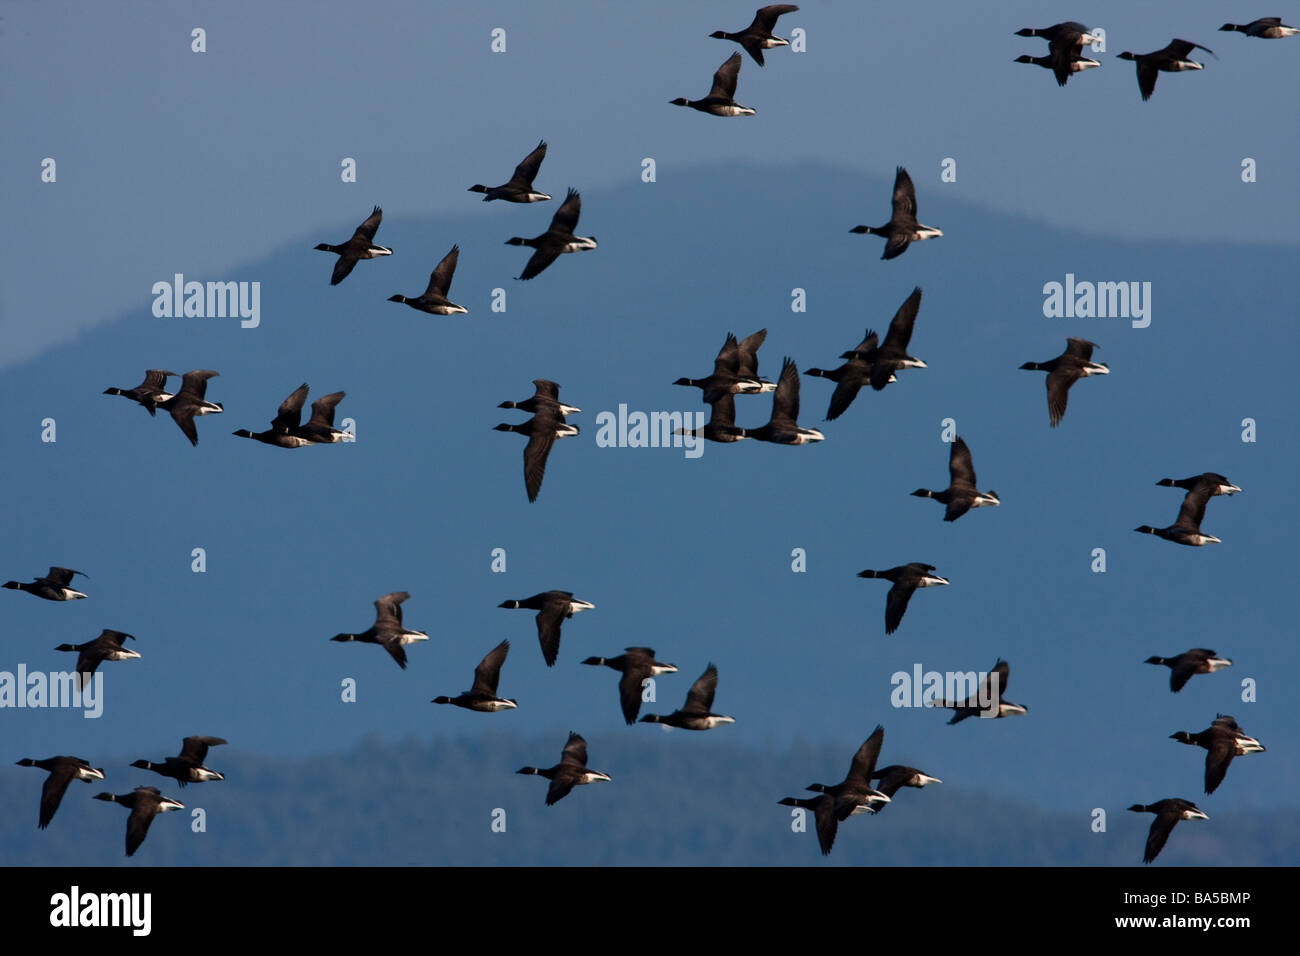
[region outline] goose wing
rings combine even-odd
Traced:
[[[378,227],[382,220],[382,209],[378,206],[374,206],[372,214],[363,221],[357,228],[354,233],[353,239],[359,238],[368,243],[373,241]]]
[[[1199,530],[1213,487],[1208,483],[1198,483],[1186,494],[1174,526],[1190,530]]]
[[[850,768],[844,782],[856,788],[865,788],[869,786],[883,743],[884,731],[882,725],[877,725],[873,732],[860,747],[851,762]]]
[[[278,432],[285,432],[299,427],[301,423],[301,414],[309,389],[308,383],[304,383],[286,398],[279,408],[276,416],[271,422],[272,429]]]
[[[524,188],[530,188],[546,155],[548,146],[543,139],[516,167],[509,183]]]
[[[734,97],[737,85],[738,74],[742,63],[742,56],[738,52],[732,54],[718,69],[714,75],[709,97],[730,100]],[[751,54],[762,64],[761,54],[750,50]],[[749,47],[742,40],[742,45]]]
[[[694,683],[688,692],[682,711],[689,714],[704,715],[710,713],[716,690],[718,679],[718,672],[716,667],[710,662],[705,671]]]
[[[584,768],[586,767],[588,758],[586,741],[583,737],[571,731],[568,740],[562,751],[561,764]]]
[[[191,736],[183,738],[182,747],[178,759],[183,762],[201,765],[205,759],[211,746],[227,745],[227,741],[222,738],[211,736]]]
[[[39,828],[45,829],[52,820],[71,781],[77,776],[77,764],[61,761],[48,775],[43,784],[39,812]]]
[[[1061,363],[1046,376],[1046,385],[1050,424],[1054,427],[1058,425],[1066,412],[1069,388],[1082,376],[1082,368],[1076,364]]]
[[[425,296],[445,296],[448,292],[458,261],[459,247],[456,243],[438,264],[431,273]]]
[[[559,233],[572,234],[577,227],[581,210],[581,199],[578,191],[570,188],[567,193],[565,200],[557,210],[553,217],[549,231]]]
[[[796,428],[800,404],[800,384],[797,366],[791,358],[785,357],[782,370],[774,395],[771,419],[772,424],[783,423]]]
[[[409,592],[400,591],[390,593],[380,597],[373,602],[376,609],[376,617],[375,626],[381,629],[386,628],[401,628],[403,619],[401,604],[410,598]]]
[[[309,424],[329,428],[333,427],[336,406],[346,397],[346,392],[339,391],[320,397],[312,403],[312,414]]]
[[[485,656],[475,669],[473,691],[481,691],[495,696],[497,692],[500,671],[509,652],[510,644],[509,640],[504,640]]]

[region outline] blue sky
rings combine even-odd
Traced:
[[[699,97],[733,46],[706,35],[748,23],[748,5],[565,6],[381,4],[365,19],[317,6],[5,10],[2,28],[8,148],[0,158],[16,229],[1,238],[0,355],[8,415],[0,436],[7,501],[1,575],[24,580],[56,563],[87,570],[89,600],[58,606],[13,593],[0,595],[7,636],[0,669],[66,667],[51,647],[115,628],[136,634],[142,661],[105,665],[106,715],[6,710],[12,756],[172,753],[186,733],[217,734],[258,755],[331,753],[377,735],[476,736],[489,726],[561,741],[565,730],[621,735],[632,749],[661,730],[620,726],[614,673],[577,662],[646,643],[683,669],[660,683],[661,707],[676,707],[709,660],[722,672],[716,707],[738,719],[710,739],[841,742],[847,756],[878,721],[889,728],[887,751],[969,789],[1060,809],[1198,796],[1203,754],[1166,738],[1232,712],[1270,751],[1237,761],[1208,807],[1295,806],[1295,718],[1283,681],[1300,663],[1285,585],[1295,452],[1295,317],[1296,127],[1259,106],[1292,85],[1299,44],[1217,33],[1223,20],[1251,18],[1220,3],[1052,11],[1024,3],[989,11],[808,3],[777,32],[806,27],[809,49],[742,66],[737,97],[759,115],[727,121],[668,106],[672,96]],[[827,432],[816,447],[709,446],[696,462],[676,451],[597,448],[595,418],[602,409],[697,410],[699,393],[669,383],[706,374],[726,333],[770,329],[760,370],[774,378],[786,353],[803,367],[829,366],[871,326],[881,331],[915,284],[925,291],[911,351],[929,364],[823,424],[830,384],[804,377],[802,422]],[[580,230],[601,244],[519,284],[525,254],[503,240],[543,232],[556,205],[483,204],[466,186],[499,183],[541,137],[551,144],[538,186],[584,191]],[[889,708],[889,675],[901,669],[986,669],[1001,655],[1013,664],[1009,697],[1032,708],[1028,717],[947,727],[941,714]],[[555,447],[538,503],[524,500],[520,437],[491,431],[538,376],[559,381],[584,433]],[[316,395],[344,388],[357,444],[289,452],[231,438],[233,428],[261,429],[301,381]],[[227,413],[199,421],[200,445],[102,389],[136,384],[145,367],[219,369],[208,391]],[[231,319],[154,319],[150,286],[179,272],[193,279],[262,282],[262,326],[244,331]],[[1065,278],[1153,283],[1153,324],[1044,318],[1041,288]],[[1045,45],[1011,33],[1069,16],[1108,27],[1106,64],[1058,89],[1048,73],[1010,62]],[[1131,531],[1172,522],[1181,499],[1156,479],[1221,470],[1246,490],[1211,502],[1205,524],[1224,544],[1188,550]],[[998,489],[1004,505],[944,525],[941,508],[907,492],[945,484],[944,417],[970,443],[981,486]],[[1048,429],[1042,376],[1016,370],[1060,353],[1068,334],[1094,339],[1113,374],[1076,384],[1062,428]],[[916,179],[920,218],[946,232],[889,263],[851,225],[884,221],[896,164]],[[406,588],[406,623],[431,634],[402,673],[380,649],[327,641],[370,625],[374,597]],[[486,716],[431,706],[430,698],[467,689],[475,663],[504,636],[514,644],[500,686],[520,710]],[[495,606],[554,587],[598,605],[567,623],[557,667],[543,666],[530,615]],[[854,575],[911,561],[934,563],[953,585],[917,594],[898,634],[883,635],[884,585]],[[1147,104],[1120,50],[1153,51],[1178,35],[1217,51],[1200,74],[1165,75]],[[332,259],[311,246],[345,239],[375,203],[386,209],[378,240],[396,251],[330,288]],[[471,314],[444,320],[383,301],[417,291],[453,241],[463,248],[451,296]],[[1215,648],[1238,663],[1171,696],[1165,671],[1140,662],[1195,646]],[[771,405],[768,396],[737,399],[739,423],[761,425]],[[339,182],[342,157],[358,159],[359,183]],[[489,53],[490,29],[507,28],[508,53]],[[208,53],[189,52],[192,26],[206,26]],[[38,182],[42,157],[58,160],[58,183]],[[343,677],[359,681],[358,703],[338,701]],[[1244,156],[1259,161],[1259,182],[1240,182]],[[1240,702],[1241,679],[1258,680],[1258,703]],[[1108,572],[1089,572],[1094,547],[1107,548]],[[190,572],[192,548],[207,549],[208,572]],[[939,182],[943,158],[957,158],[957,182]],[[58,442],[39,442],[45,416],[57,419]],[[790,572],[794,547],[807,549],[808,573]],[[657,183],[640,182],[642,158],[657,160]],[[495,547],[507,549],[508,572],[489,571]],[[791,289],[807,290],[808,311],[791,312]],[[1258,441],[1239,440],[1245,417],[1258,421]],[[508,292],[506,313],[488,308],[496,287]],[[145,782],[117,769],[114,788]]]

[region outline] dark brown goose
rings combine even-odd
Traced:
[[[140,654],[124,647],[122,642],[126,639],[134,639],[133,635],[105,628],[98,637],[91,641],[75,645],[66,643],[57,646],[55,650],[66,652],[76,652],[78,656],[76,668],[83,689],[102,661],[121,661],[141,658]]]
[[[636,724],[647,680],[668,673],[677,673],[677,665],[663,663],[656,660],[654,649],[646,647],[627,647],[625,653],[612,658],[589,657],[581,663],[593,666],[605,666],[620,672],[619,690],[620,706],[627,725]]]
[[[432,702],[439,704],[448,704],[480,712],[496,712],[501,710],[517,708],[517,700],[498,697],[497,691],[500,673],[510,647],[509,640],[504,640],[485,656],[475,669],[473,685],[471,689],[455,697],[441,696],[434,698]]]
[[[770,390],[753,370],[742,372],[742,364],[747,364],[754,370],[757,365],[757,345],[752,345],[749,351],[742,351],[742,346],[734,334],[729,332],[715,359],[713,373],[704,379],[679,378],[673,384],[677,386],[696,387],[702,390],[705,404],[713,405],[722,396],[740,394],[756,394]],[[744,340],[749,343],[758,336],[765,337],[766,329]]]
[[[860,225],[850,229],[851,233],[879,235],[885,238],[886,244],[881,259],[891,259],[903,254],[911,242],[944,236],[940,229],[920,224],[917,219],[917,207],[914,184],[906,170],[900,166],[896,169],[896,177],[893,190],[891,220],[880,227]]]
[[[859,572],[858,577],[863,578],[889,580],[893,585],[888,593],[885,612],[886,634],[893,634],[899,627],[913,593],[919,588],[949,585],[949,581],[943,577],[929,573],[936,570],[935,566],[917,562],[879,571],[870,569]]]
[[[282,403],[266,431],[255,433],[247,429],[240,429],[233,432],[235,436],[256,440],[261,443],[284,448],[298,448],[313,444],[312,440],[300,434],[301,414],[309,389],[308,384],[304,383],[288,396]]]
[[[508,600],[501,603],[499,607],[509,609],[528,609],[537,611],[536,624],[539,641],[547,666],[554,666],[558,653],[563,621],[570,618],[575,614],[596,607],[592,603],[574,598],[572,592],[551,590],[520,600]]]
[[[1197,483],[1185,496],[1175,523],[1165,528],[1155,528],[1146,524],[1134,529],[1137,533],[1151,534],[1181,545],[1196,547],[1222,542],[1217,537],[1202,532],[1200,526],[1205,514],[1207,503],[1213,495],[1213,485],[1209,483]]]
[[[558,397],[560,386],[551,380],[537,379],[532,381],[535,387],[534,395],[522,401],[504,401],[497,407],[515,409],[535,413],[540,407],[547,406],[558,407],[561,414],[565,416],[581,412],[580,408],[560,402]]]
[[[940,491],[933,491],[922,488],[912,492],[912,496],[933,498],[946,506],[944,520],[948,522],[955,521],[973,508],[1000,505],[996,491],[978,492],[971,451],[961,437],[956,437],[951,445],[949,462],[950,484],[948,488]]]
[[[655,723],[686,730],[704,731],[736,722],[733,717],[712,713],[711,711],[718,681],[718,670],[713,664],[709,663],[705,671],[694,683],[688,692],[684,706],[668,715],[649,714],[641,718],[641,722]]]
[[[517,165],[511,179],[501,186],[489,188],[479,184],[469,187],[469,191],[484,194],[483,202],[502,200],[517,203],[528,203],[551,200],[551,196],[534,189],[533,183],[547,152],[548,147],[546,141],[540,141],[537,147]]]
[[[578,734],[571,732],[563,750],[560,763],[550,768],[522,767],[517,774],[544,776],[550,781],[545,802],[547,806],[553,805],[568,795],[575,786],[601,782],[611,782],[612,778],[606,773],[588,769],[587,764],[588,757],[586,741]]]
[[[375,624],[360,634],[340,633],[329,640],[339,642],[358,642],[375,644],[383,647],[403,670],[407,668],[407,656],[403,646],[415,642],[426,641],[430,638],[427,633],[404,628],[401,604],[410,597],[409,592],[401,591],[387,594],[374,601],[376,612]]]
[[[1166,798],[1150,805],[1135,804],[1129,807],[1129,811],[1154,813],[1156,817],[1150,828],[1144,849],[1143,862],[1150,863],[1154,861],[1166,843],[1173,828],[1181,820],[1205,820],[1209,817],[1191,802],[1180,798]]]
[[[537,402],[533,417],[519,425],[503,423],[494,426],[494,430],[510,432],[525,435],[529,440],[524,449],[523,458],[526,494],[530,502],[535,502],[540,492],[549,455],[556,439],[579,435],[579,427],[567,423],[558,403]]]
[[[140,385],[132,389],[107,388],[103,394],[123,396],[140,404],[151,416],[155,416],[158,405],[172,397],[172,393],[166,392],[166,380],[170,377],[176,377],[176,373],[163,370],[151,369],[146,372],[144,380]]]
[[[1192,70],[1202,70],[1205,65],[1187,58],[1194,49],[1200,49],[1214,56],[1214,52],[1199,44],[1180,39],[1174,39],[1166,47],[1148,54],[1137,54],[1127,51],[1118,54],[1118,58],[1135,61],[1137,78],[1142,100],[1147,102],[1154,91],[1159,72],[1180,72]]]
[[[1170,658],[1153,656],[1146,659],[1144,663],[1167,666],[1171,669],[1170,680],[1170,691],[1177,693],[1185,686],[1192,676],[1212,673],[1232,665],[1232,660],[1220,658],[1214,650],[1199,648],[1195,648]]]
[[[874,813],[890,801],[890,796],[877,789],[872,788],[870,784],[883,742],[884,733],[883,726],[877,725],[874,731],[860,747],[851,761],[850,769],[841,783],[830,785],[815,783],[808,786],[807,790],[828,794],[835,799],[835,817],[841,822],[850,816],[861,813]]]
[[[1267,17],[1254,20],[1247,24],[1242,25],[1227,23],[1220,27],[1220,31],[1241,32],[1249,37],[1272,39],[1289,37],[1300,33],[1300,29],[1280,23],[1280,17]]]
[[[469,311],[446,298],[458,263],[459,245],[453,245],[451,249],[432,271],[426,290],[418,297],[408,298],[400,294],[391,295],[388,301],[406,304],[414,309],[431,314],[442,315],[465,314]]]
[[[148,770],[173,779],[183,787],[190,783],[196,783],[225,780],[224,775],[202,765],[210,747],[228,744],[225,739],[212,736],[191,736],[183,738],[182,748],[178,756],[165,758],[161,764],[142,759],[131,763],[132,767]]]
[[[1234,757],[1256,753],[1265,752],[1266,748],[1256,739],[1245,734],[1231,716],[1219,714],[1209,728],[1196,734],[1182,731],[1172,734],[1170,738],[1188,745],[1198,746],[1207,750],[1204,780],[1205,794],[1212,794],[1222,782]]]
[[[199,443],[194,417],[224,412],[223,404],[207,401],[205,397],[207,383],[210,378],[219,376],[218,372],[210,370],[192,370],[182,375],[182,389],[168,400],[158,402],[157,407],[168,411],[177,425],[195,447]]]
[[[128,817],[126,835],[126,856],[131,857],[144,841],[154,817],[160,813],[184,808],[183,804],[173,799],[163,796],[157,788],[142,786],[127,794],[117,795],[105,792],[96,795],[95,799],[116,803],[127,807],[132,811]]]
[[[345,391],[337,391],[318,398],[312,405],[312,416],[306,424],[292,429],[292,434],[313,443],[335,443],[345,441],[349,433],[334,427],[334,422],[336,407],[347,396]]]
[[[993,718],[1000,718],[1027,714],[1028,708],[1010,701],[1003,696],[1009,681],[1009,663],[1000,659],[988,674],[975,695],[962,701],[935,700],[930,706],[954,709],[955,713],[948,723],[954,724],[973,716]]]
[[[46,828],[52,820],[71,781],[76,780],[87,782],[104,779],[104,771],[100,768],[94,768],[85,760],[72,756],[57,756],[39,760],[24,758],[16,762],[18,766],[37,767],[48,772],[42,788],[38,826],[41,830]]]
[[[1028,362],[1019,367],[1023,370],[1045,371],[1049,373],[1046,380],[1047,400],[1051,427],[1058,426],[1066,411],[1069,389],[1078,379],[1098,375],[1110,374],[1107,365],[1091,361],[1092,351],[1099,346],[1087,340],[1072,337],[1067,339],[1067,350],[1061,355],[1044,363]]]
[[[36,578],[31,582],[7,581],[2,588],[20,590],[46,600],[55,601],[65,601],[83,599],[88,596],[70,586],[74,575],[86,576],[83,572],[56,566],[51,566],[46,576]]]
[[[712,115],[723,117],[750,116],[757,114],[755,110],[736,103],[734,99],[742,58],[739,53],[735,53],[718,68],[714,75],[710,91],[707,96],[698,100],[692,100],[682,97],[671,100],[670,104],[689,108]]]
[[[542,272],[562,254],[597,249],[596,237],[583,237],[575,235],[573,231],[577,226],[581,210],[581,200],[579,192],[570,188],[564,201],[554,215],[547,231],[535,238],[511,237],[505,244],[527,246],[535,250],[518,279],[525,280],[533,278]]]
[[[773,4],[758,9],[751,24],[743,30],[735,32],[715,31],[710,34],[711,38],[730,40],[738,43],[755,61],[760,67],[765,66],[763,50],[789,45],[789,41],[772,34],[777,21],[783,15],[797,11],[799,6],[791,4]]]
[[[315,250],[332,252],[340,256],[333,269],[330,284],[337,285],[347,277],[359,261],[392,254],[392,250],[377,244],[373,241],[378,228],[382,220],[382,209],[375,205],[371,215],[358,226],[353,235],[346,243],[339,245],[322,243],[315,246]]]

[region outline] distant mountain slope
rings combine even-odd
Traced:
[[[188,807],[155,821],[137,861],[153,865],[822,865],[813,834],[791,832],[791,810],[776,803],[816,779],[839,778],[849,755],[836,748],[802,746],[794,752],[701,741],[654,730],[650,747],[637,759],[611,760],[613,734],[591,735],[591,765],[611,772],[615,782],[579,788],[554,807],[543,806],[544,783],[512,772],[525,763],[549,764],[557,758],[562,732],[527,739],[488,732],[479,738],[388,744],[374,740],[326,758],[282,762],[238,752],[210,762],[227,772],[227,781],[181,788],[156,775],[125,769],[126,759],[110,761],[106,784],[72,785],[51,827],[42,833],[34,826],[42,774],[19,768],[0,769],[0,798],[12,810],[0,836],[0,861],[9,865],[109,865],[121,863],[125,813],[91,800],[93,793],[151,782]],[[1112,800],[1107,834],[1090,832],[1090,806],[1045,811],[947,782],[920,791],[906,790],[878,817],[854,817],[841,826],[830,865],[1138,865],[1149,819],[1123,810],[1132,799],[1152,795],[1135,791]],[[1178,829],[1159,862],[1166,865],[1294,865],[1300,861],[1300,828],[1292,814],[1270,811],[1256,815],[1233,812]],[[207,812],[207,833],[191,833],[189,811],[198,806]],[[491,832],[494,809],[505,809],[506,832]]]

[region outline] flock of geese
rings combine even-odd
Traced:
[[[712,415],[705,427],[683,433],[724,444],[745,440],[798,446],[825,440],[821,430],[800,425],[800,377],[795,361],[785,357],[776,383],[760,377],[758,352],[768,334],[764,328],[742,340],[728,333],[707,378],[678,378],[675,385],[700,389]],[[880,813],[903,788],[922,788],[942,780],[908,765],[877,767],[885,732],[879,725],[854,754],[843,782],[808,786],[814,797],[786,797],[778,803],[811,812],[822,854],[830,854],[839,824],[854,815]],[[891,320],[883,340],[871,328],[835,369],[808,368],[804,374],[835,383],[825,418],[834,422],[847,412],[862,389],[884,390],[903,372],[928,367],[908,352],[923,293],[915,287]],[[719,669],[711,663],[692,685],[682,706],[668,714],[640,714],[647,682],[679,670],[647,647],[629,647],[617,657],[588,657],[581,663],[619,671],[618,704],[626,724],[651,723],[703,732],[734,723],[733,717],[713,712]],[[559,384],[539,377],[532,397],[499,405],[532,415],[521,424],[498,424],[495,429],[525,435],[524,485],[529,502],[538,497],[554,440],[580,433],[566,418],[582,410],[559,401]],[[152,416],[166,410],[193,445],[199,443],[195,419],[225,411],[224,404],[206,399],[207,383],[219,373],[201,368],[184,373],[174,394],[166,383],[177,373],[151,368],[136,388],[105,390],[141,405]],[[333,422],[343,390],[317,398],[307,423],[301,420],[309,389],[304,382],[285,399],[265,431],[237,430],[234,435],[285,449],[347,440]],[[1210,499],[1242,491],[1221,474],[1210,473],[1157,482],[1186,492],[1176,520],[1168,527],[1141,526],[1134,530],[1189,547],[1220,542],[1200,528]],[[506,243],[534,250],[518,279],[533,280],[564,254],[597,249],[596,238],[577,235],[581,196],[571,187],[544,232],[532,238],[512,237]],[[884,261],[903,255],[911,243],[944,236],[940,229],[919,223],[914,182],[901,165],[896,170],[889,221],[880,226],[855,225],[851,233],[882,237]],[[1062,424],[1070,389],[1079,379],[1109,374],[1109,366],[1092,360],[1095,343],[1071,336],[1063,353],[1047,362],[1026,362],[1021,369],[1045,372],[1050,426]],[[1265,751],[1232,717],[1220,714],[1205,731],[1174,733],[1171,739],[1206,750],[1204,789],[1210,795],[1220,786],[1234,757]],[[1044,29],[1022,28],[1016,35],[1046,39],[1049,53],[1016,59],[1051,70],[1062,87],[1074,73],[1101,66],[1082,51],[1100,38],[1079,22],[1066,21]],[[959,436],[950,444],[948,488],[912,492],[944,505],[943,521],[955,522],[973,509],[1000,505],[996,491],[979,491],[970,446]],[[429,640],[428,633],[404,626],[402,608],[410,593],[399,590],[376,599],[374,624],[361,633],[340,633],[330,640],[379,645],[405,670],[407,645]],[[557,664],[563,621],[596,606],[561,589],[503,602],[500,608],[535,610],[538,639],[546,666]],[[862,570],[858,577],[891,582],[885,604],[885,634],[898,631],[915,590],[949,584],[933,565],[914,562],[883,570]],[[512,643],[504,639],[482,658],[468,691],[431,701],[487,714],[518,708],[517,699],[501,697],[497,688]],[[570,732],[558,763],[548,768],[522,767],[517,773],[547,778],[546,805],[554,805],[579,785],[611,781],[609,774],[589,768],[586,740]],[[77,756],[18,760],[18,764],[47,771],[40,802],[39,827],[50,825],[71,781],[104,780],[105,772]],[[952,711],[951,725],[974,716],[1001,718],[1029,712],[1004,696],[1011,666],[999,659],[972,698],[929,702]],[[187,784],[224,780],[223,774],[203,766],[210,747],[227,744],[217,736],[190,736],[177,756],[130,765]],[[184,806],[149,785],[125,794],[99,793],[95,798],[128,807],[126,856],[138,851],[155,816]],[[314,247],[337,256],[329,284],[340,285],[360,261],[390,256],[394,251],[375,242],[383,212],[377,205],[346,242]],[[432,315],[451,316],[469,311],[448,298],[461,249],[454,244],[432,270],[426,290],[414,298],[395,293],[390,300]],[[671,103],[723,118],[756,114],[734,100],[743,57],[736,51],[716,71],[709,94],[700,99],[675,98]],[[534,185],[549,147],[543,140],[517,165],[511,178],[499,187],[469,186],[488,201],[528,204],[552,199]],[[790,44],[773,33],[779,18],[800,9],[791,3],[759,8],[751,25],[738,32],[715,31],[711,37],[735,42],[762,68],[765,51]],[[1202,45],[1179,39],[1149,54],[1119,53],[1135,63],[1142,100],[1151,98],[1158,73],[1203,69],[1187,56]],[[102,663],[139,659],[141,654],[124,646],[131,634],[106,629],[92,641],[55,648],[75,654],[82,686]],[[1209,818],[1193,803],[1178,797],[1128,809],[1155,814],[1142,860],[1154,861],[1178,821]],[[1195,675],[1210,674],[1233,664],[1213,650],[1194,648],[1170,658],[1151,656],[1145,663],[1170,667],[1170,689],[1177,694]],[[57,566],[30,582],[10,581],[2,586],[57,603],[87,598],[72,582],[83,572]],[[735,396],[773,393],[770,419],[757,427],[737,427]],[[1225,26],[1220,29],[1266,40],[1300,33],[1274,17]]]

